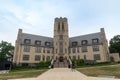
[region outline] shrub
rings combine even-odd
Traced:
[[[48,68],[49,64],[50,66],[50,61],[45,61],[47,62],[41,61],[42,62],[38,62],[40,63],[35,67],[39,69],[42,68]]]
[[[85,63],[84,59],[82,59],[74,60],[76,59],[72,60],[72,63],[76,65],[77,66],[81,66],[85,65]]]

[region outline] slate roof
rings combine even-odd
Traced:
[[[69,38],[69,44],[71,48],[72,46],[72,42],[78,42],[78,46],[82,46],[81,45],[82,40],[87,40],[88,41],[88,45],[92,45],[92,39],[98,38],[99,40],[99,44],[103,43],[102,42],[101,33],[99,32],[95,33],[89,34],[86,35],[83,35],[72,37]],[[21,44],[24,44],[24,40],[26,39],[30,39],[31,41],[31,45],[35,45],[35,41],[37,40],[41,41],[41,46],[45,46],[45,42],[50,42],[51,43],[50,47],[53,47],[53,38],[52,37],[48,37],[37,35],[30,34],[26,33],[22,33],[21,42]]]
[[[41,41],[41,46],[45,46],[45,42],[51,42],[50,48],[51,47],[53,47],[53,38],[49,37],[48,37],[37,35],[30,34],[26,33],[22,33],[21,40],[21,44],[24,44],[24,40],[26,39],[30,39],[31,40],[31,44],[29,45],[35,45],[35,41],[37,40]]]
[[[78,42],[78,46],[81,46],[81,41],[83,40],[87,40],[88,41],[88,45],[91,45],[92,43],[92,39],[98,38],[99,40],[99,44],[102,43],[101,34],[102,33],[98,32],[96,33],[95,33],[84,35],[73,37],[69,38],[70,47],[72,47],[72,42],[76,42],[74,41]]]

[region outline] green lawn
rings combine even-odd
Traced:
[[[33,69],[34,70],[27,69],[29,70],[25,69],[23,72],[23,69],[19,71],[17,70],[13,70],[9,72],[11,73],[7,74],[0,74],[0,80],[2,79],[3,80],[11,79],[18,78],[24,78],[31,77],[35,77],[39,75],[48,70],[48,69],[35,70]]]
[[[103,66],[91,67],[81,68],[77,68],[77,70],[89,76],[97,76],[102,75],[111,76],[115,76],[116,78],[120,78],[120,64],[116,65],[111,65]]]

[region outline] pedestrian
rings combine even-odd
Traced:
[[[75,72],[75,65],[76,64],[72,63],[72,68],[71,66],[73,72],[74,70]]]

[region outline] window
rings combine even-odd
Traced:
[[[77,53],[80,53],[80,49],[78,47],[77,49]]]
[[[57,54],[57,50],[56,48],[56,52]]]
[[[41,45],[41,41],[36,40],[35,43],[37,45]]]
[[[39,55],[35,55],[35,61],[40,61],[41,60],[41,56]]]
[[[43,53],[45,53],[45,48],[43,48]]]
[[[88,41],[86,40],[82,40],[81,44],[83,45],[87,45]]]
[[[24,48],[24,52],[30,52],[30,46],[29,45],[25,45]]]
[[[72,51],[74,53],[76,53],[76,48],[73,48]]]
[[[60,53],[63,53],[63,47],[60,47]]]
[[[50,46],[51,43],[49,42],[45,42],[45,46]]]
[[[59,38],[61,40],[63,40],[63,35],[60,35]]]
[[[76,60],[76,56],[73,56],[73,60]]]
[[[23,59],[24,61],[28,61],[29,59],[29,55],[23,55]]]
[[[87,51],[87,46],[83,46],[82,48],[82,52],[87,52],[88,50]]]
[[[45,60],[45,56],[43,54],[42,59],[44,62]]]
[[[100,46],[96,45],[91,46],[93,47],[93,51],[99,51],[99,47]]]
[[[69,53],[71,53],[71,48],[69,48]]]
[[[67,49],[65,47],[65,53],[67,53]]]
[[[62,46],[63,46],[63,42],[60,42],[59,45]]]
[[[62,21],[62,31],[64,31],[64,23]]]
[[[60,31],[60,21],[58,24],[58,31]]]
[[[49,61],[50,60],[50,56],[47,56],[46,60]]]
[[[80,56],[78,54],[78,59],[80,59]]]
[[[72,42],[72,46],[74,47],[78,45],[78,42]]]
[[[30,44],[31,42],[31,40],[29,39],[25,39],[24,42],[26,44]]]
[[[84,60],[86,60],[87,59],[85,54],[84,56]]]
[[[47,53],[50,53],[50,49],[48,47],[47,49]]]
[[[97,37],[96,39],[92,39],[92,44],[96,44],[99,43],[99,39]]]
[[[101,58],[100,59],[100,54],[94,54],[94,60],[100,60]]]
[[[41,47],[35,47],[35,52],[37,53],[41,53]]]

